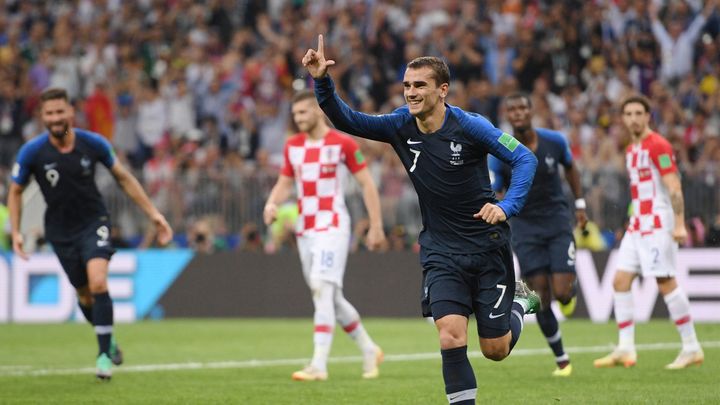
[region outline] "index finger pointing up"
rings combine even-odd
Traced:
[[[321,34],[319,34],[318,39],[318,52],[320,55],[324,55],[324,44],[323,35]]]

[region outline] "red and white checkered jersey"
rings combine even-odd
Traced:
[[[366,167],[366,162],[356,142],[349,136],[332,129],[323,139],[313,140],[304,133],[298,133],[289,138],[284,148],[284,163],[280,174],[295,178],[298,197],[299,215],[295,231],[300,235],[307,232],[315,232],[336,229],[350,233],[350,218],[345,203],[339,172],[339,166],[344,163],[353,174]]]
[[[628,231],[649,234],[658,229],[668,229],[672,226],[673,214],[669,194],[661,179],[665,174],[678,172],[674,153],[669,142],[659,134],[652,132],[639,143],[632,143],[627,147],[626,156],[626,165],[629,173],[632,203],[632,212],[629,222]]]

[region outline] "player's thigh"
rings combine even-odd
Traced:
[[[528,287],[534,291],[540,296],[544,308],[552,299],[551,278],[552,276],[547,269],[543,271],[537,271],[522,277],[527,283]]]
[[[449,254],[422,248],[420,254],[421,264],[423,268],[422,294],[421,305],[423,317],[432,317],[436,321],[448,315],[461,315],[467,317],[472,313],[472,292],[469,279],[458,266]]]
[[[651,234],[641,236],[638,241],[638,250],[642,271],[643,277],[674,277],[676,273],[676,267],[678,248],[678,244],[674,241],[670,232],[665,230],[659,229]]]
[[[576,252],[576,248],[573,234],[570,232],[560,232],[549,239],[547,244],[550,257],[550,269],[552,273],[575,273]]]
[[[106,220],[101,220],[87,227],[76,242],[80,249],[80,254],[85,266],[91,259],[102,259],[109,262],[115,251],[110,240],[110,222]]]
[[[513,235],[513,239],[512,248],[517,258],[520,269],[520,273],[523,278],[539,271],[544,271],[550,267],[551,261],[550,253],[548,249],[546,241],[538,237],[532,236],[527,236]]]
[[[51,242],[54,251],[57,256],[59,261],[71,284],[76,290],[88,286],[88,279],[84,261],[82,259],[80,246],[73,242]]]
[[[313,235],[310,249],[311,253],[310,276],[310,280],[316,279],[331,282],[340,287],[343,287],[343,281],[347,260],[349,245],[349,234],[334,232],[323,232]]]
[[[618,249],[617,258],[617,269],[628,273],[637,274],[640,272],[641,264],[637,240],[639,236],[637,233],[625,232]]]
[[[478,337],[492,339],[502,337],[510,330],[510,318],[515,289],[515,281],[514,266],[510,246],[508,245],[482,254],[480,264],[482,269],[477,275],[477,286],[473,299],[473,308],[477,322]]]

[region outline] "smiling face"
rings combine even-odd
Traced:
[[[421,120],[431,115],[443,105],[448,92],[448,83],[438,84],[431,67],[421,67],[416,69],[412,68],[406,69],[403,81],[404,89],[404,96],[411,114]]]
[[[650,119],[650,113],[646,109],[644,105],[638,102],[631,102],[624,105],[622,112],[623,121],[625,125],[631,133],[633,137],[638,138],[642,136],[646,131],[648,127]]]
[[[41,113],[41,118],[44,125],[52,136],[56,138],[61,138],[67,134],[71,126],[74,115],[73,107],[65,99],[60,98],[56,99],[50,99],[42,102]]]

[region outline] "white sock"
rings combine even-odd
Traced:
[[[619,340],[618,349],[628,351],[634,351],[635,349],[634,335],[635,327],[633,318],[634,316],[634,306],[632,292],[628,291],[629,292],[614,292],[614,308],[616,321],[618,326]]]
[[[363,326],[358,312],[355,308],[344,296],[341,290],[338,288],[335,293],[335,307],[337,320],[343,328],[346,333],[353,339],[364,354],[375,354],[375,344]]]
[[[327,372],[327,364],[333,337],[333,330],[335,321],[334,294],[335,285],[327,282],[319,282],[313,294],[313,302],[315,307],[314,318],[314,351],[311,366],[322,372]]]
[[[679,287],[663,297],[669,311],[670,317],[675,324],[678,331],[682,339],[683,351],[698,351],[700,347],[695,331],[693,322],[689,312],[690,308],[689,300],[686,294]]]

